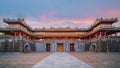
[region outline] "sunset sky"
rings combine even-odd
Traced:
[[[36,28],[37,27],[47,27],[47,28],[52,26],[53,27],[68,27],[66,26],[75,27],[88,27],[93,24],[97,17],[98,18],[113,18],[117,17],[119,21],[120,19],[120,0],[0,0],[0,22],[1,26],[4,25],[2,21],[3,18],[11,18],[9,19],[24,18],[26,22],[26,23],[32,27]],[[120,22],[117,22],[117,23],[113,25],[118,26],[120,27]]]

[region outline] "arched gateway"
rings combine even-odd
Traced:
[[[31,52],[31,47],[29,43],[25,43],[24,46],[24,52]]]
[[[89,50],[92,51],[96,51],[97,49],[97,45],[94,43],[93,42],[90,46]]]

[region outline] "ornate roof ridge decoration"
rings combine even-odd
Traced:
[[[15,23],[13,24],[17,23],[21,24],[26,27],[30,30],[32,30],[32,27],[31,27],[25,22],[24,18],[11,19],[7,18],[9,19],[3,18],[3,21],[8,24],[10,24]]]
[[[102,18],[99,19],[97,18],[93,25],[94,25],[101,22],[109,22],[113,23],[118,21],[118,18],[109,18],[111,19],[104,18],[106,19]]]
[[[9,19],[3,18],[3,21],[8,22],[19,22],[24,21],[24,19],[24,18],[10,19],[8,18]],[[26,22],[24,22],[24,23],[25,23]]]
[[[84,31],[89,30],[89,28],[36,28],[32,30],[35,31],[81,31],[79,30]]]
[[[101,18],[97,20],[104,21],[118,21],[118,18],[114,18],[106,19],[108,18],[105,19]]]

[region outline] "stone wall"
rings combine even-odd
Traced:
[[[51,46],[50,49],[51,47],[51,52],[56,52],[57,44],[58,43],[63,43],[64,47],[64,51],[66,52],[70,52],[70,43],[74,43],[74,46],[75,52],[88,51],[104,52],[120,52],[120,37],[108,37],[110,38],[106,37],[102,37],[98,39],[94,39],[83,41],[59,41],[61,40],[55,41],[43,41],[35,42],[31,40],[22,38],[23,39],[18,38],[6,37],[0,37],[0,52],[29,52],[33,51],[42,52],[46,52],[46,45],[48,42]],[[27,44],[25,43],[30,44],[26,47],[25,45]],[[27,50],[28,49],[30,50]]]
[[[34,42],[26,39],[22,39],[14,37],[0,37],[0,52],[25,52],[25,47],[23,46],[27,43],[29,43],[30,47],[31,47],[31,51],[35,51],[35,49]]]
[[[75,52],[79,52],[84,51],[85,47],[85,44],[83,42],[77,41],[64,41],[58,40],[60,41],[43,41],[35,42],[35,46],[37,47],[35,47],[37,52],[46,52],[46,44],[50,44],[50,51],[52,52],[56,52],[57,48],[57,43],[63,43],[64,48],[64,52],[70,52],[70,43],[74,43],[74,46]]]
[[[93,51],[100,52],[120,52],[120,37],[114,37],[116,36],[112,37],[114,36],[107,38],[109,37],[102,37],[93,41],[92,40],[90,41],[91,40],[86,41],[85,45],[86,43],[85,50],[86,51],[90,51],[90,47],[94,45],[91,45],[94,43],[96,46],[96,50]]]

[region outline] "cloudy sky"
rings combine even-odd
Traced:
[[[75,27],[88,27],[93,24],[97,17],[98,18],[102,18],[100,17],[107,18],[112,18],[117,17],[120,21],[120,0],[0,0],[0,22],[1,26],[4,25],[2,21],[2,18],[8,18],[13,19],[20,18],[24,18],[27,24],[28,24],[32,27],[36,28],[37,27],[56,27],[68,27],[66,26]],[[120,22],[115,23],[117,24],[113,24],[116,26],[120,26]]]

